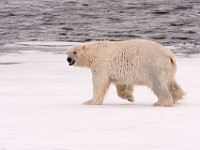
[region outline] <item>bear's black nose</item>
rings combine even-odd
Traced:
[[[68,57],[67,60],[70,64],[72,61],[71,57]]]

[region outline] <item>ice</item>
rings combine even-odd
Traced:
[[[137,86],[134,93],[136,102],[132,103],[118,98],[114,87],[112,86],[105,99],[104,105],[98,106],[88,106],[82,105],[83,102],[90,99],[92,95],[91,71],[85,69],[69,67],[67,63],[65,54],[55,54],[50,52],[32,51],[23,51],[22,54],[8,54],[0,56],[0,150],[123,150],[170,150],[199,150],[200,144],[199,140],[200,138],[200,91],[200,72],[199,68],[200,64],[200,58],[177,58],[178,65],[177,80],[187,93],[186,97],[172,108],[158,107],[154,107],[152,103],[156,102],[156,98],[152,92],[146,87]]]
[[[75,44],[79,42],[70,42],[54,41],[27,41],[25,42],[18,42],[11,44],[6,44],[6,47],[16,47],[16,46],[18,47],[23,46],[21,47],[25,46],[36,47],[42,47],[40,46],[45,47],[61,47],[66,46],[64,47],[69,46],[70,46]]]
[[[73,45],[78,42],[68,42],[54,41],[29,41],[27,42],[18,42],[14,43],[17,45],[21,45],[36,46],[64,46]]]

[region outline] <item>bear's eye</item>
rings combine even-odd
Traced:
[[[76,52],[73,52],[74,55],[76,55]]]

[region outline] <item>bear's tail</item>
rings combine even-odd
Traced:
[[[175,103],[179,100],[183,98],[186,94],[184,91],[176,81],[170,83],[168,89],[169,87],[169,92],[170,92],[173,98],[173,102]]]
[[[177,69],[177,65],[175,56],[170,50],[170,53],[168,57],[169,57],[174,70],[174,74],[175,73]]]
[[[175,75],[177,68],[176,58],[172,51],[170,49],[166,48],[164,52],[164,55],[168,58],[170,65],[171,63],[172,69],[172,74]]]

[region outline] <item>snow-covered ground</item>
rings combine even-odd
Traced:
[[[92,95],[92,91],[91,74],[89,70],[79,68],[69,67],[66,61],[66,55],[39,51],[23,51],[22,54],[10,54],[0,55],[0,150],[134,150],[196,150],[200,149],[200,78],[200,57],[194,58],[177,58],[178,64],[177,80],[187,93],[185,99],[171,108],[159,107],[154,107],[153,104],[157,99],[150,90],[145,87],[136,87],[135,94],[135,102],[133,103],[118,98],[113,85],[105,98],[104,105],[98,106],[88,106],[82,105],[83,102],[90,99]]]

